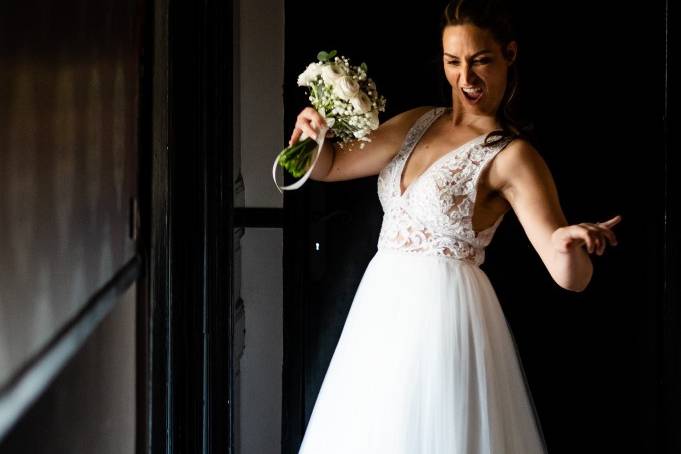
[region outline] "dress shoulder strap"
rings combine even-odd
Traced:
[[[486,144],[484,140],[480,145],[479,150],[479,156],[472,175],[473,200],[475,199],[475,195],[477,192],[478,181],[483,171],[491,162],[496,155],[500,152],[518,136],[515,134],[509,134],[495,140],[491,140],[489,144]]]
[[[399,155],[405,155],[409,153],[434,121],[447,110],[445,107],[434,107],[427,111],[418,118],[410,128],[405,137],[405,139],[399,152]]]

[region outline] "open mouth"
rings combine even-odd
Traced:
[[[473,88],[463,88],[461,89],[463,94],[466,99],[472,103],[476,103],[482,96],[483,95],[483,91],[481,87],[475,87]]]

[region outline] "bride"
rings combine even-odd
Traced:
[[[603,255],[606,245],[618,244],[612,227],[622,219],[619,215],[604,222],[568,224],[562,211],[553,178],[542,157],[521,132],[506,110],[514,94],[517,46],[509,19],[497,9],[485,9],[485,2],[453,1],[445,7],[442,30],[443,69],[451,88],[451,107],[423,106],[395,115],[370,134],[371,142],[363,146],[338,148],[326,141],[310,178],[328,182],[378,175],[377,190],[384,214],[376,251],[362,277],[318,395],[300,447],[299,454],[545,454],[548,450],[514,340],[491,282],[481,268],[484,253],[505,213],[512,209],[555,283],[566,290],[580,292],[586,288],[594,272],[589,254]],[[311,106],[299,113],[289,144],[294,144],[303,133],[313,138],[326,120]]]

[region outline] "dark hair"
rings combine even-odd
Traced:
[[[504,57],[508,58],[506,46],[510,42],[517,39],[515,29],[513,25],[512,14],[505,2],[497,0],[454,0],[447,3],[442,16],[440,38],[447,26],[471,24],[489,31],[500,46]],[[501,107],[496,114],[506,133],[524,136],[532,130],[532,124],[517,117],[518,113],[517,96],[519,76],[517,60],[509,67],[506,90],[501,102]]]

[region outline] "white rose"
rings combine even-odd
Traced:
[[[339,78],[346,76],[346,72],[344,68],[339,65],[332,63],[328,64],[324,64],[321,68],[321,75],[325,83],[330,85],[334,85]]]
[[[321,65],[317,63],[311,63],[305,70],[304,72],[300,74],[297,81],[299,86],[310,86],[311,82],[319,75],[321,74]]]
[[[351,103],[356,110],[362,113],[370,112],[372,104],[370,99],[364,92],[360,91],[353,97],[349,99]]]
[[[342,99],[349,100],[358,96],[360,89],[358,82],[349,76],[343,76],[336,80],[335,84],[333,86],[334,92],[338,97]]]

